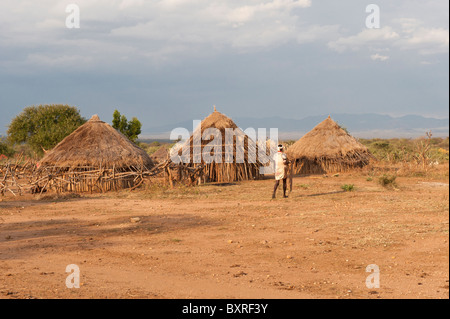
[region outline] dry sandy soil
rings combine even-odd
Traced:
[[[246,182],[233,185],[210,185],[192,188],[167,189],[155,186],[142,190],[78,196],[4,196],[0,203],[0,298],[301,298],[449,298],[449,190],[448,173],[438,178],[410,177],[398,178],[398,190],[384,189],[375,178],[371,181],[363,174],[342,174],[337,177],[310,176],[296,178],[294,190],[288,199],[270,200],[273,180]],[[65,284],[68,264],[78,264],[81,274],[81,288],[69,290]],[[377,264],[380,270],[380,289],[367,289],[366,284],[366,266]],[[341,191],[342,184],[355,184],[354,192]],[[140,222],[131,222],[133,217],[140,217]]]

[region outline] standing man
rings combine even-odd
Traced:
[[[287,198],[288,196],[286,194],[287,189],[287,185],[288,169],[289,161],[285,153],[284,154],[284,149],[283,145],[279,144],[278,147],[278,151],[276,155],[275,156],[275,182],[273,194],[272,198],[275,199],[276,195],[276,192],[281,180],[283,180],[283,198]]]

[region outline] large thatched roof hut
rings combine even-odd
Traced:
[[[260,168],[262,165],[258,159],[257,148],[256,143],[247,135],[228,117],[214,109],[214,112],[207,117],[202,121],[200,126],[196,128],[190,138],[183,144],[173,148],[171,158],[178,157],[187,166],[193,168],[204,166],[201,174],[202,178],[201,182],[217,182],[221,183],[256,179],[260,178]],[[232,129],[234,133],[232,141],[226,139],[226,129]],[[221,160],[205,161],[204,154],[206,154]],[[189,149],[187,158],[183,150]],[[215,149],[210,146],[216,142],[217,148]],[[215,135],[210,129],[217,129]],[[220,154],[215,152],[220,149]],[[197,151],[194,148],[196,145]]]
[[[328,117],[289,148],[286,153],[291,160],[295,161],[294,165],[294,169],[297,173],[306,174],[320,174],[336,172],[342,172],[362,167],[368,164],[370,160],[374,158],[367,148],[350,135],[344,130],[334,121]]]
[[[46,172],[54,177],[50,186],[60,191],[106,191],[114,189],[133,187],[136,182],[136,175],[140,172],[153,168],[153,163],[147,153],[131,142],[128,138],[108,124],[100,120],[96,114],[90,120],[81,126],[55,146],[52,150],[47,152],[39,164],[39,169],[43,175]]]

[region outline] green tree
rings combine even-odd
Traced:
[[[127,120],[128,119],[117,110],[115,110],[113,114],[113,117],[112,126],[116,129],[123,133],[126,131],[128,123]]]
[[[138,136],[141,132],[142,123],[135,117],[133,117],[131,121],[128,121],[125,115],[121,115],[119,111],[115,110],[113,114],[112,126],[123,134],[132,141],[134,142],[137,140]]]
[[[38,154],[42,154],[44,149],[49,150],[87,121],[80,114],[78,108],[65,105],[40,105],[27,107],[18,115],[13,119],[8,128],[8,140],[13,144],[21,144],[26,143]]]
[[[9,157],[13,155],[14,153],[14,151],[12,147],[11,147],[6,139],[2,137],[0,137],[0,156],[3,155]]]

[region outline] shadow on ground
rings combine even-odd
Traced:
[[[206,226],[214,226],[218,225],[216,221],[188,214],[162,215],[155,215],[135,216],[141,219],[137,222],[132,222],[129,216],[125,216],[98,220],[86,220],[63,218],[44,221],[29,221],[17,223],[3,222],[0,226],[0,260],[15,259],[37,253],[42,249],[72,249],[97,248],[109,246],[108,238],[124,236],[148,236]]]

